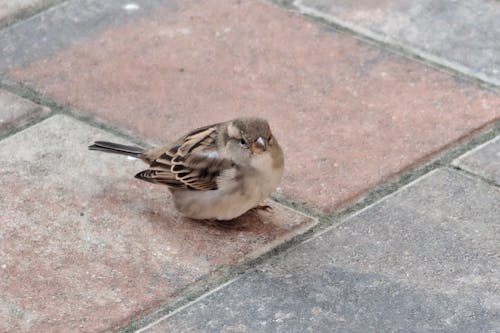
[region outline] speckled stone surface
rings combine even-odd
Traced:
[[[222,289],[150,326],[140,332],[407,332],[499,332],[500,326],[500,190],[479,180],[448,169],[439,169],[350,218],[341,225],[282,255]]]
[[[40,116],[47,115],[50,111],[50,109],[34,103],[28,100],[8,92],[0,89],[0,130],[6,130],[23,124]]]
[[[53,54],[76,43],[82,39],[91,39],[97,34],[111,27],[128,22],[133,22],[137,17],[154,12],[160,6],[175,9],[176,2],[172,0],[141,0],[139,4],[133,1],[115,0],[100,1],[96,0],[38,0],[42,3],[48,3],[63,2],[55,8],[51,8],[9,27],[0,30],[0,76],[10,68],[20,65],[26,64]]]
[[[500,2],[495,0],[475,0],[467,1],[445,0],[425,0],[421,1],[401,0],[364,0],[356,1],[342,0],[338,1],[320,0],[298,0],[294,3],[303,11],[322,17],[353,29],[361,33],[382,41],[409,48],[412,53],[419,53],[425,57],[441,63],[494,84],[500,85],[500,53],[498,49],[498,40],[500,40]]]
[[[9,71],[8,78],[26,84],[54,100],[129,130],[146,138],[164,141],[175,138],[192,128],[244,115],[256,115],[268,118],[286,154],[286,174],[280,194],[325,213],[331,213],[397,174],[428,159],[432,155],[498,118],[500,114],[500,96],[436,70],[334,31],[270,4],[253,1],[227,1],[212,0],[201,2],[185,1],[158,6],[153,15],[137,12],[135,19],[108,25],[99,32],[93,31],[86,37],[79,29],[71,41],[74,45],[49,57]],[[59,19],[64,15],[50,11],[43,21],[46,27],[54,20],[62,25],[47,34],[48,46],[68,24]],[[82,10],[84,14],[78,26],[86,26],[95,20],[90,11]],[[10,36],[30,27],[33,21],[4,34]],[[71,12],[78,18],[78,9]],[[9,67],[18,61],[14,57]]]
[[[497,136],[496,138],[482,145],[458,158],[453,163],[453,164],[463,169],[486,178],[500,186],[500,136]]]
[[[183,218],[174,211],[167,188],[139,181],[132,176],[144,167],[142,162],[117,155],[105,154],[87,150],[87,145],[98,139],[125,141],[110,134],[65,116],[58,115],[0,141],[0,212],[0,332],[93,332],[114,330],[160,306],[178,298],[194,283],[201,281],[210,273],[226,270],[232,266],[259,255],[310,227],[317,221],[272,202],[273,213],[251,212],[238,219],[233,228],[224,228]]]
[[[349,1],[295,0],[302,11],[338,23],[352,32],[339,32],[319,22],[268,2],[252,0],[152,0],[130,1],[67,0],[33,16],[42,7],[24,7],[31,4],[52,5],[61,0],[0,0],[0,86],[48,105],[58,105],[58,113],[78,113],[85,121],[59,114],[19,132],[19,129],[49,115],[48,109],[0,89],[0,325],[0,332],[105,332],[138,327],[152,318],[148,314],[175,306],[234,276],[234,268],[267,252],[317,224],[317,220],[272,201],[273,213],[251,212],[238,219],[232,228],[189,220],[174,211],[167,188],[135,180],[132,176],[145,167],[140,161],[86,150],[93,140],[128,141],[112,133],[116,130],[145,143],[169,141],[193,128],[239,116],[255,115],[267,118],[286,153],[286,174],[278,195],[306,209],[315,210],[325,223],[336,223],[327,216],[374,188],[500,120],[500,94],[425,64],[427,60],[499,86],[499,0]],[[452,167],[438,169],[306,242],[263,261],[237,278],[147,327],[142,332],[500,332],[500,232],[499,141],[498,137],[455,160]],[[365,42],[350,34],[354,31],[425,59],[422,63],[389,51],[385,44]]]

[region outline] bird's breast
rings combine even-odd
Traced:
[[[283,169],[279,169],[275,167],[275,163],[269,154],[265,154],[258,156],[252,160],[251,165],[255,171],[252,175],[249,180],[249,185],[255,187],[259,191],[261,196],[261,200],[268,196],[272,192],[276,189],[280,182],[283,174]]]
[[[227,170],[220,175],[217,182],[219,189],[210,191],[194,191],[182,189],[172,190],[175,205],[178,210],[186,216],[197,219],[209,219],[214,218],[220,220],[229,220],[239,216],[260,203],[272,192],[275,190],[281,180],[283,170],[273,167],[273,160],[269,157],[263,156],[252,161],[250,168],[237,170],[237,168]]]

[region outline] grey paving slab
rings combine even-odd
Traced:
[[[339,226],[278,257],[251,273],[160,321],[146,328],[144,332],[374,332],[500,332],[500,198],[500,190],[481,181],[449,169],[440,169],[428,175],[384,200],[362,211]]]
[[[183,218],[175,212],[167,188],[139,181],[132,176],[144,167],[143,163],[122,156],[99,153],[87,149],[88,144],[98,139],[127,142],[111,134],[66,116],[56,115],[0,141],[0,332],[93,332],[114,331],[146,313],[175,300],[196,283],[207,283],[207,276],[218,270],[223,271],[248,259],[258,256],[314,224],[316,220],[275,203],[271,203],[274,213],[248,213],[238,219],[233,228],[224,228]]]
[[[50,113],[50,109],[34,103],[4,90],[0,90],[0,130],[24,124],[26,122],[39,116]]]
[[[500,186],[500,136],[497,136],[496,138],[482,145],[458,158],[453,163],[453,164],[465,170],[477,174],[490,180]]]
[[[444,65],[477,77],[493,84],[500,85],[500,9],[500,2],[495,0],[475,0],[467,1],[445,0],[425,0],[421,1],[401,0],[366,0],[356,1],[342,0],[338,1],[320,0],[296,0],[295,4],[303,12],[318,16],[342,25],[381,41],[402,46],[411,52],[416,53]]]
[[[25,17],[32,14],[49,7],[64,0],[0,0],[0,27],[11,23],[20,18]]]
[[[114,25],[127,23],[152,12],[161,5],[175,8],[177,3],[172,0],[143,0],[139,2],[119,0],[109,0],[105,1],[95,0],[69,0],[59,5],[57,10],[48,10],[0,31],[0,74],[13,67],[22,65],[45,57],[74,44],[82,39],[89,38],[109,27]]]

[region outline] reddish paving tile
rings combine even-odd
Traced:
[[[419,162],[500,116],[500,96],[458,80],[447,74],[359,41],[347,35],[328,30],[320,25],[268,4],[256,2],[232,2],[212,0],[200,3],[182,2],[177,9],[158,10],[155,16],[142,18],[131,24],[110,27],[107,31],[91,40],[83,40],[73,47],[52,57],[10,72],[10,79],[23,81],[59,101],[137,132],[146,137],[167,140],[183,133],[189,128],[248,114],[268,117],[286,153],[287,170],[281,191],[293,199],[328,212],[357,197],[379,183]]]
[[[124,140],[60,114],[0,142],[0,186],[3,190],[0,205],[0,332],[92,332],[115,329],[161,304],[167,303],[178,297],[183,290],[208,274],[259,255],[280,243],[312,226],[315,220],[273,203],[274,213],[250,213],[242,217],[235,228],[226,229],[183,218],[174,212],[166,187],[156,186],[134,179],[133,175],[143,167],[142,162],[124,157],[88,151],[86,146],[95,139]]]
[[[5,129],[13,126],[20,125],[39,116],[51,112],[48,108],[39,105],[3,90],[0,90],[0,129]]]

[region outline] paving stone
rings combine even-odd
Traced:
[[[482,145],[458,158],[453,163],[453,164],[465,170],[482,176],[494,182],[498,185],[500,185],[500,136],[497,136],[496,138]]]
[[[240,218],[235,227],[226,229],[180,217],[174,210],[166,187],[156,186],[134,179],[133,175],[144,166],[139,161],[87,150],[87,145],[96,139],[124,141],[115,136],[65,116],[58,115],[0,141],[0,185],[2,192],[0,199],[0,234],[0,332],[91,332],[115,330],[151,310],[182,296],[182,292],[211,273],[222,272],[229,267],[259,255],[314,224],[315,220],[272,202],[274,213],[250,213]]]
[[[440,169],[428,175],[384,200],[360,212],[341,225],[280,256],[231,284],[147,328],[142,332],[424,332],[500,332],[500,190],[481,181],[448,169]]]
[[[63,0],[0,0],[0,27],[9,24],[13,22],[17,19],[21,17],[29,15],[62,1]]]
[[[498,52],[498,40],[500,40],[500,5],[500,1],[482,0],[461,1],[451,0],[426,0],[422,1],[400,0],[381,0],[377,1],[369,0],[354,1],[344,0],[337,1],[319,0],[299,0],[294,3],[304,12],[325,18],[329,20],[351,28],[356,31],[382,41],[404,46],[411,51],[438,62],[475,76],[496,85],[500,85],[500,52]]]
[[[3,90],[0,90],[0,129],[6,129],[13,126],[20,125],[39,116],[51,112],[48,108],[39,105]]]
[[[141,0],[140,5],[135,1],[113,0],[100,1],[96,0],[67,0],[55,8],[30,18],[13,26],[0,31],[0,75],[13,66],[29,63],[37,59],[43,58],[74,44],[82,38],[91,38],[111,26],[133,21],[139,16],[153,12],[159,5],[173,7],[176,2],[161,0]]]
[[[59,102],[131,130],[149,139],[167,141],[185,133],[187,129],[244,115],[254,115],[268,118],[285,151],[287,168],[280,193],[327,213],[357,198],[376,185],[418,163],[500,116],[500,96],[459,80],[449,75],[334,31],[269,4],[254,1],[234,2],[212,0],[201,2],[183,2],[157,9],[153,15],[139,16],[130,23],[111,25],[102,33],[89,38],[73,39],[75,45],[55,55],[9,71],[8,79],[22,82]],[[65,30],[62,25],[49,38],[57,39],[59,31]],[[22,29],[28,29],[33,22],[26,22]],[[50,22],[52,16],[46,16],[43,22]]]

